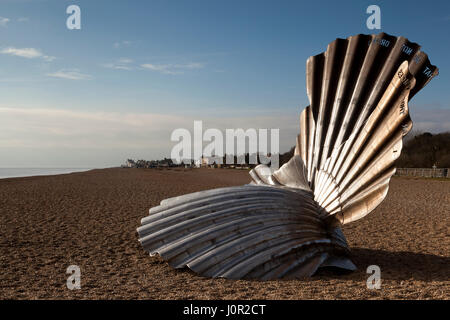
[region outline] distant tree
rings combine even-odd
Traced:
[[[434,165],[440,168],[450,168],[450,132],[435,134],[424,132],[406,140],[403,147],[401,155],[396,163],[396,167],[407,167],[430,168]]]
[[[288,162],[293,156],[294,155],[295,147],[292,147],[289,151],[279,155],[279,165],[280,167],[284,164]]]

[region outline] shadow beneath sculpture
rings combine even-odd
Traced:
[[[351,248],[351,259],[359,269],[354,272],[344,272],[336,268],[320,268],[314,277],[337,277],[342,278],[342,274],[353,275],[359,275],[366,272],[368,265],[378,265],[381,270],[381,278],[389,280],[406,280],[411,279],[425,281],[441,281],[450,280],[450,257],[444,257],[431,254],[426,254],[402,251],[393,251],[359,248]]]

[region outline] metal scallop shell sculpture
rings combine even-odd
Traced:
[[[376,35],[359,35],[333,41],[324,53],[308,58],[306,66],[306,86],[310,103],[300,115],[300,128],[294,156],[278,170],[272,172],[267,166],[259,165],[250,172],[252,182],[248,185],[208,190],[163,200],[159,206],[150,209],[150,215],[142,219],[142,225],[137,229],[140,243],[151,255],[158,254],[175,268],[188,267],[200,275],[209,277],[273,279],[306,277],[311,276],[321,267],[332,266],[349,270],[355,270],[341,225],[360,219],[381,203],[387,194],[390,179],[395,171],[394,162],[399,157],[402,147],[402,137],[410,131],[412,126],[407,102],[438,73],[418,44],[410,42],[405,37],[395,37],[383,33]]]

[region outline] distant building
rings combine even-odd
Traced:
[[[211,156],[213,157],[202,157],[199,161],[199,166],[204,167],[219,168],[223,165],[220,164],[217,164],[218,160],[220,160],[221,159],[215,156]]]
[[[134,160],[130,159],[127,159],[125,166],[129,168],[137,167],[136,166],[136,162],[135,164]]]
[[[209,157],[202,157],[201,160],[201,167],[207,167],[209,164]]]
[[[169,167],[184,166],[181,164],[174,164],[172,160],[169,158],[165,158],[162,160],[153,160],[149,161],[140,159],[135,162],[134,160],[130,159],[129,158],[123,166],[122,164],[122,167],[129,168],[154,168],[165,167],[163,168]]]

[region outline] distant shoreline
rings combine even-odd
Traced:
[[[0,168],[0,179],[17,178],[22,178],[40,176],[45,176],[67,174],[80,172],[84,172],[96,169],[97,168]]]
[[[232,168],[226,167],[219,169],[206,167],[198,168],[171,167],[149,168],[138,168],[116,167],[108,167],[106,168],[0,168],[0,181],[8,179],[19,179],[24,178],[24,179],[36,177],[48,177],[72,174],[73,173],[80,173],[97,170],[120,169],[122,170],[127,169],[133,169],[138,171],[142,170],[143,171],[175,171],[184,172],[194,170],[192,171],[217,170],[221,171],[227,169],[233,171],[242,171],[244,168]],[[398,179],[425,180],[433,180],[450,182],[450,178],[444,178],[412,176],[398,176],[394,175],[393,178]],[[246,167],[244,171],[248,171]]]

